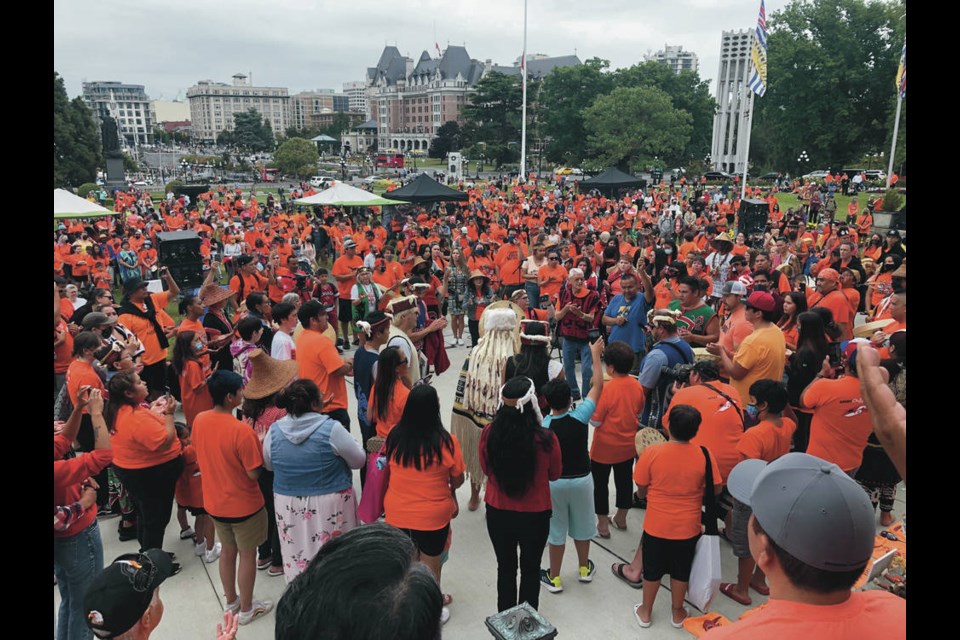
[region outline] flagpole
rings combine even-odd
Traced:
[[[521,152],[519,176],[521,183],[526,181],[525,161],[526,145],[526,141],[527,81],[526,55],[527,33],[527,0],[524,0],[524,21],[523,48],[521,60],[522,90],[522,114],[521,137]]]
[[[901,107],[903,98],[902,93],[898,92],[898,98],[895,119],[891,149],[886,180],[886,188],[889,189],[891,185],[891,180],[893,172],[894,162],[899,125],[901,111]]]
[[[745,195],[748,169],[748,165],[750,146],[750,142],[752,127],[752,120],[754,104],[754,99],[755,95],[753,91],[749,91],[750,95],[750,106],[746,130],[745,148],[743,174],[741,183],[740,200],[742,202]]]

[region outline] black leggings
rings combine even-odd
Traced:
[[[471,319],[467,321],[467,322],[470,335],[471,339],[471,346],[475,347],[479,340],[479,321]]]
[[[156,466],[139,469],[125,469],[114,466],[115,473],[132,498],[138,510],[137,527],[137,534],[141,552],[154,548],[162,549],[165,529],[171,517],[176,483],[184,467],[182,455]]]
[[[622,462],[611,464],[605,464],[591,461],[591,470],[594,481],[595,514],[605,516],[609,514],[609,480],[610,470],[613,470],[616,493],[616,508],[621,509],[631,509],[633,502],[633,493],[632,472],[634,459],[631,458]]]
[[[272,558],[271,565],[275,567],[282,567],[282,556],[275,514],[275,508],[273,490],[274,473],[263,467],[258,479],[258,483],[263,496],[267,513],[267,539],[258,547],[258,557],[262,559],[268,557]]]
[[[533,609],[538,609],[540,588],[540,561],[548,538],[551,511],[533,512],[523,512],[497,509],[487,504],[486,509],[486,519],[488,534],[492,542],[497,560],[497,607],[501,612],[523,602],[528,602]],[[518,547],[520,576],[519,597],[517,589]]]

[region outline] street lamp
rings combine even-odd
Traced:
[[[800,154],[797,160],[798,164],[800,165],[801,173],[803,173],[804,163],[809,163],[809,157],[804,149]]]

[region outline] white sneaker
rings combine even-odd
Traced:
[[[445,624],[449,621],[450,617],[450,612],[448,607],[442,607],[441,616],[440,618],[441,624]]]
[[[258,618],[262,617],[271,611],[273,607],[272,601],[268,600],[253,600],[251,610],[247,611],[241,611],[238,616],[238,621],[240,625],[246,625]]]
[[[201,541],[196,543],[194,552],[196,556],[201,557],[205,555],[206,549],[206,541]]]
[[[205,550],[204,555],[204,561],[209,564],[215,562],[220,557],[222,549],[221,543],[217,542],[213,548],[208,550]]]
[[[181,530],[179,536],[181,540],[185,540],[194,537],[195,533],[194,529],[192,527],[188,527],[188,528]]]
[[[226,604],[226,610],[230,611],[235,614],[239,614],[241,605],[239,595],[234,602]]]

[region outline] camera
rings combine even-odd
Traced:
[[[673,367],[661,366],[661,377],[669,381],[676,382],[684,385],[689,383],[690,374],[693,370],[693,364],[678,364]]]

